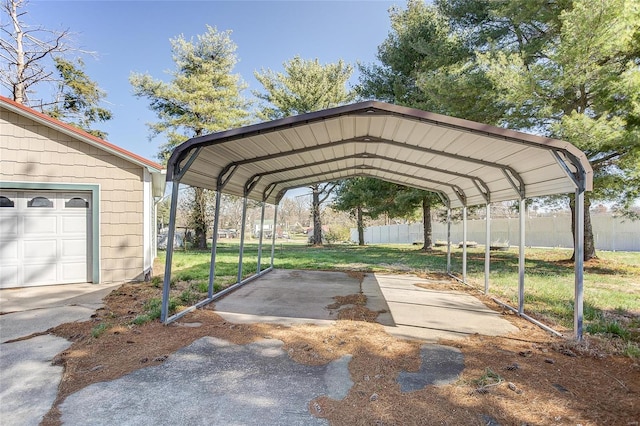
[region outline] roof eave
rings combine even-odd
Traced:
[[[0,105],[15,113],[28,118],[40,124],[53,128],[58,131],[116,156],[143,167],[152,172],[160,172],[164,170],[163,166],[138,155],[123,149],[109,142],[92,135],[80,129],[76,128],[30,108],[15,102],[7,98],[0,96]]]

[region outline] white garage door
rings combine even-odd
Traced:
[[[91,200],[90,193],[79,193],[44,191],[0,191],[0,288],[86,282],[90,281],[90,254]]]

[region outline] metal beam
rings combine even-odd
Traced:
[[[558,149],[556,150],[552,150],[552,152],[556,161],[573,181],[576,186],[576,188],[586,190],[587,182],[586,172],[583,165],[580,160],[580,159],[568,151]],[[567,161],[571,163],[576,170],[573,172],[567,163]]]
[[[299,154],[337,147],[347,144],[359,143],[368,144],[375,144],[379,143],[396,148],[409,149],[417,152],[429,154],[439,157],[451,158],[456,160],[498,169],[509,172],[524,187],[524,182],[518,172],[509,165],[497,163],[446,152],[439,151],[434,149],[413,145],[409,145],[396,141],[366,136],[331,142],[320,145],[315,145],[257,157],[244,159],[232,162],[226,165],[223,170],[226,170],[234,166],[238,166],[257,163]]]
[[[259,175],[253,175],[245,184],[245,195],[247,196],[252,192],[255,187],[260,181],[263,177]]]
[[[221,201],[221,191],[216,191],[213,229],[211,254],[210,267],[208,289],[208,296],[210,299],[213,295],[214,290],[215,272],[216,267],[217,245],[218,238],[219,218],[220,209]]]
[[[574,264],[575,286],[574,293],[574,334],[577,341],[582,340],[583,328],[583,311],[584,297],[583,286],[584,264],[584,218],[585,214],[584,205],[584,189],[578,188],[575,194],[575,228],[574,233],[575,237],[574,246],[574,255],[575,259]]]
[[[165,323],[168,317],[169,299],[172,265],[173,249],[175,233],[175,225],[177,213],[177,204],[179,192],[179,182],[172,182],[172,193],[170,207],[170,214],[168,235],[167,242],[167,250],[165,264],[165,270],[163,286],[163,290],[161,310],[161,322]]]
[[[397,179],[389,178],[384,178],[384,179],[374,176],[375,177],[388,182],[428,191],[436,193],[441,193],[447,200],[446,205],[450,206],[451,202],[448,196],[444,192],[440,190],[427,187],[423,187],[415,185],[411,185],[401,181]],[[279,203],[284,195],[287,191],[305,186],[307,186],[307,183],[298,185],[287,186],[280,190],[276,199],[277,203]],[[265,190],[263,194],[263,199],[266,200],[269,198],[271,193],[275,190],[276,184],[269,184]],[[372,176],[363,173],[362,173],[352,175],[355,176],[361,176],[370,177]]]
[[[243,199],[243,205],[242,218],[241,231],[239,253],[239,259],[237,275],[237,283],[240,283],[242,281],[243,267],[243,257],[246,226],[247,206],[247,199],[245,196]]]
[[[455,186],[452,187],[452,188],[455,194],[461,203],[462,204],[466,206],[467,202],[467,198],[466,196],[459,187]]]
[[[451,275],[451,212],[450,201],[447,195],[440,191],[436,192],[440,199],[447,209],[447,260],[446,273]]]
[[[467,211],[467,207],[463,206],[462,210],[463,216],[463,241],[462,264],[462,279],[464,283],[466,283],[467,269]]]
[[[447,205],[447,274],[451,274],[451,207]]]
[[[519,199],[525,197],[525,185],[523,180],[518,174],[514,174],[511,169],[501,168],[502,172],[506,179],[515,191]]]
[[[560,337],[564,336],[559,332],[548,326],[523,313],[519,313],[517,309],[505,303],[494,297],[491,299],[498,304],[508,309],[517,314],[521,317],[543,329],[552,333]]]
[[[478,190],[482,195],[486,203],[490,203],[490,191],[488,187],[482,180],[478,179],[473,179],[472,181]]]
[[[182,166],[177,166],[178,168],[175,173],[173,181],[175,182],[179,182],[198,156],[202,149],[202,147],[197,147],[195,150],[187,154],[188,157],[186,163]]]
[[[519,202],[519,279],[518,284],[518,314],[524,314],[524,299],[525,295],[524,291],[525,279],[525,206],[525,199],[521,198]]]
[[[249,193],[253,190],[262,177],[268,176],[281,173],[303,169],[307,169],[311,167],[334,163],[341,161],[353,159],[381,160],[398,164],[432,171],[471,180],[486,201],[489,198],[490,190],[487,184],[481,179],[475,176],[443,169],[427,166],[414,162],[401,160],[390,157],[374,154],[362,153],[355,154],[332,158],[327,160],[317,161],[300,165],[297,165],[270,171],[255,174],[249,178],[245,184],[245,188],[249,188]]]
[[[585,214],[584,205],[585,189],[587,186],[587,174],[583,165],[577,157],[568,151],[562,150],[553,150],[554,157],[558,163],[572,180],[576,186],[575,194],[574,225],[574,336],[576,340],[581,341],[583,337],[584,307],[584,222]],[[568,166],[567,160],[577,169],[574,171]]]
[[[216,187],[218,191],[222,191],[227,184],[231,179],[237,170],[238,166],[234,164],[230,164],[222,170],[218,176],[217,181],[217,185]]]
[[[263,192],[263,200],[265,200],[266,201],[271,195],[276,188],[277,185],[274,183],[272,183],[268,185]]]
[[[417,177],[416,176],[398,172],[393,172],[394,175],[400,176],[412,179],[417,179],[421,181],[429,182],[435,184],[450,187],[463,204],[467,199],[466,195],[462,189],[456,185],[447,182]],[[324,177],[328,173],[322,172],[320,173],[310,174],[303,177],[287,179],[278,181],[271,182],[265,189],[263,195],[263,199],[267,199],[274,190],[276,186],[304,179],[319,177]],[[355,170],[362,171],[372,170],[384,172],[389,172],[389,170],[377,167],[372,167],[367,166],[360,168],[348,167],[334,170],[330,173],[336,173],[338,174]],[[304,182],[297,186],[304,186],[310,183]]]
[[[485,217],[486,225],[485,254],[484,277],[484,293],[488,295],[489,289],[490,263],[490,248],[491,242],[490,209],[490,205],[488,202],[486,205],[486,213]]]
[[[444,192],[438,191],[434,191],[438,196],[445,207],[450,207],[450,201],[448,197]]]
[[[274,257],[276,241],[277,223],[278,204],[275,204],[274,217],[274,231],[272,237],[271,258],[270,263],[270,267],[273,268],[274,264]]]
[[[216,293],[210,298],[201,301],[190,307],[179,312],[168,318],[165,324],[172,322],[195,310],[223,297],[227,294],[248,283],[256,279],[273,270],[271,267],[266,269],[259,274],[255,274],[246,278],[242,281],[234,284]]]
[[[281,189],[276,195],[275,201],[274,205],[278,205],[286,193],[287,191],[287,189]]]
[[[264,229],[264,221],[266,204],[263,200],[261,208],[260,233],[258,250],[257,265],[257,269],[256,273],[259,274],[261,270],[261,265],[262,249]]]

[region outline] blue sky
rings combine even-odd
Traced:
[[[146,123],[157,119],[148,108],[148,100],[134,98],[128,79],[131,72],[147,72],[156,78],[168,79],[165,71],[173,68],[169,39],[182,34],[188,39],[206,31],[206,25],[215,26],[219,30],[232,30],[232,39],[238,47],[237,54],[240,60],[235,70],[250,86],[245,96],[250,97],[250,91],[262,88],[253,76],[254,71],[268,68],[277,71],[281,70],[283,62],[297,55],[307,59],[318,58],[323,64],[341,59],[353,64],[374,62],[377,48],[386,37],[390,29],[388,9],[393,5],[406,6],[404,1],[131,1],[65,1],[31,0],[26,7],[25,23],[56,30],[69,29],[73,32],[73,44],[80,49],[96,52],[97,58],[84,55],[85,71],[107,94],[108,107],[115,116],[112,120],[97,127],[107,132],[109,142],[153,160],[162,141],[159,137],[151,141]],[[357,75],[353,75],[352,83],[357,82]],[[3,89],[2,95],[9,96],[7,91]]]

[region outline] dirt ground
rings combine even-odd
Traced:
[[[353,354],[349,367],[354,385],[342,401],[319,397],[309,403],[309,410],[315,416],[328,419],[332,425],[415,425],[419,424],[468,425],[603,425],[638,425],[640,418],[640,366],[637,360],[608,354],[607,343],[589,338],[580,344],[554,336],[501,308],[489,299],[475,293],[487,306],[500,312],[520,330],[503,338],[475,335],[463,340],[443,341],[439,343],[459,348],[463,353],[465,367],[457,382],[449,385],[402,393],[395,379],[400,371],[418,371],[420,342],[401,340],[386,333],[381,325],[374,322],[377,313],[367,310],[365,296],[358,294],[339,298],[327,308],[339,311],[339,320],[332,326],[325,327],[304,325],[290,327],[262,324],[243,325],[229,323],[216,314],[214,303],[188,314],[175,323],[165,327],[157,320],[141,325],[132,325],[132,320],[143,311],[144,302],[160,295],[160,290],[148,283],[124,284],[105,298],[105,307],[97,311],[90,321],[65,324],[48,331],[72,341],[70,348],[57,356],[53,362],[65,367],[56,402],[43,421],[42,425],[60,425],[60,414],[57,407],[68,395],[96,382],[113,380],[137,369],[162,363],[170,354],[204,336],[215,336],[241,345],[266,337],[281,339],[285,344],[284,348],[296,362],[316,365],[326,363],[347,354]],[[440,276],[435,288],[473,291]],[[105,330],[95,337],[100,326]]]

